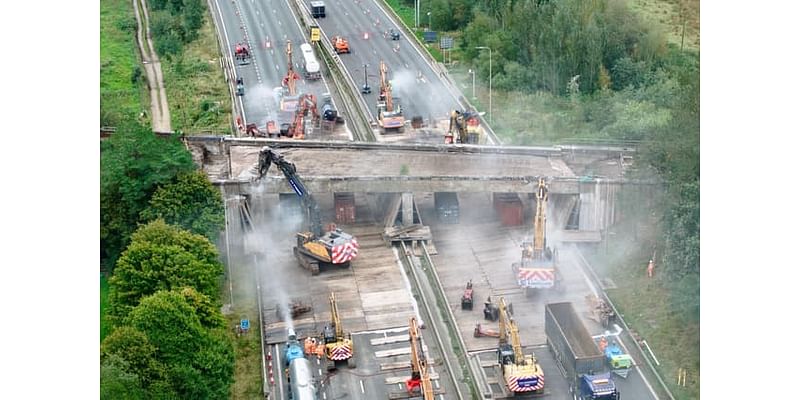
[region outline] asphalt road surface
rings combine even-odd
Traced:
[[[407,120],[415,116],[442,118],[458,105],[456,100],[439,80],[438,74],[412,44],[409,38],[373,0],[327,0],[326,5],[326,18],[317,19],[318,24],[328,37],[344,36],[349,42],[351,53],[339,56],[353,79],[360,87],[365,81],[364,72],[366,64],[367,81],[372,90],[372,94],[362,94],[369,108],[371,117],[375,120],[377,111],[376,103],[380,85],[379,63],[382,59],[387,66],[393,89],[393,97],[399,97]],[[388,33],[392,29],[401,33],[400,40],[393,41]]]
[[[287,72],[286,41],[290,40],[292,44],[293,69],[302,77],[297,83],[297,93],[312,93],[317,97],[318,109],[322,105],[322,94],[331,92],[324,79],[314,80],[307,80],[303,78],[302,56],[299,45],[307,41],[306,37],[286,0],[259,1],[251,0],[212,0],[212,9],[223,36],[223,42],[227,49],[223,49],[223,55],[232,59],[235,46],[240,42],[246,42],[250,49],[252,59],[248,65],[240,65],[235,61],[237,75],[243,78],[245,85],[245,95],[240,97],[244,112],[244,123],[256,123],[262,130],[268,120],[286,119],[279,115],[278,99],[275,92]]]

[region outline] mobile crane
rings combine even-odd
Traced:
[[[548,196],[548,190],[544,178],[539,178],[536,196],[537,204],[534,219],[534,233],[533,240],[526,238],[521,245],[522,249],[521,261],[512,264],[512,269],[516,275],[518,285],[523,288],[526,296],[531,295],[536,289],[551,288],[558,290],[563,290],[561,282],[562,278],[557,268],[557,250],[552,250],[546,246],[546,211]]]
[[[378,123],[382,135],[392,131],[403,134],[404,130],[405,121],[402,108],[399,104],[395,104],[396,98],[392,98],[392,89],[391,84],[387,78],[388,68],[381,59],[380,66],[380,92],[377,103]]]
[[[415,317],[411,317],[409,324],[409,337],[411,344],[411,364],[412,372],[411,376],[406,382],[406,388],[409,395],[414,395],[415,389],[419,388],[419,392],[424,400],[434,400],[434,391],[428,369],[427,360],[422,349],[421,338]]]
[[[498,358],[507,387],[513,393],[535,392],[539,394],[544,393],[544,373],[533,354],[525,355],[522,350],[516,323],[510,315],[505,299],[501,297],[499,303],[499,345],[497,350]]]
[[[342,327],[334,293],[332,291],[329,298],[331,310],[331,321],[323,329],[323,338],[325,346],[325,352],[329,361],[327,367],[329,371],[335,370],[338,362],[346,361],[349,368],[355,368],[354,347],[350,334],[345,334]]]
[[[293,249],[295,256],[302,267],[311,271],[312,275],[319,275],[320,267],[337,266],[346,268],[350,266],[350,261],[356,258],[359,246],[356,238],[340,229],[333,227],[328,232],[323,232],[318,204],[311,193],[307,189],[297,174],[295,165],[285,160],[282,155],[267,146],[263,146],[260,152],[257,170],[258,179],[263,178],[267,173],[271,165],[275,164],[284,175],[293,191],[299,196],[307,214],[310,230],[296,233],[297,244]]]

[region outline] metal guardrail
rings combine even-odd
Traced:
[[[361,96],[355,95],[354,91],[358,86],[349,74],[334,49],[328,36],[320,28],[321,40],[317,43],[318,54],[320,54],[325,62],[333,82],[344,103],[343,106],[351,120],[354,136],[363,141],[375,141],[375,137],[371,126],[371,122],[367,115],[368,106]],[[307,4],[299,0],[288,3],[300,17],[301,23],[306,32],[310,32],[311,24],[316,25]],[[341,84],[343,79],[345,84]]]
[[[233,115],[243,115],[242,110],[237,110],[237,105],[235,99],[235,89],[234,84],[235,80],[235,66],[231,67],[232,63],[228,56],[226,56],[222,50],[227,48],[223,43],[224,37],[221,32],[215,15],[218,15],[220,20],[222,19],[222,11],[217,7],[218,14],[213,11],[215,9],[213,0],[207,0],[208,10],[216,32],[218,51],[220,57],[219,62],[227,81],[229,88],[229,92],[231,99],[231,108],[233,112],[230,121],[231,133],[235,135],[238,131]]]
[[[456,100],[456,101],[462,109],[476,109],[465,97],[454,92],[453,88],[455,86],[450,78],[447,70],[440,67],[439,64],[427,50],[419,52],[424,55],[424,57],[434,72],[439,72],[444,74],[439,77],[444,77],[444,79],[440,78]],[[395,21],[406,31],[407,35],[413,37],[418,49],[425,49],[425,43],[421,42],[419,38],[414,34],[414,30],[407,25],[391,6],[386,3],[385,0],[375,2],[388,14],[393,15]],[[494,145],[502,145],[502,142],[482,115],[479,115],[482,125],[488,136],[492,140]],[[464,103],[469,107],[464,107]]]
[[[670,400],[675,400],[675,398],[667,386],[665,382],[648,357],[643,349],[636,340],[630,337],[630,329],[614,304],[602,289],[598,294],[613,310],[624,331],[628,336],[630,340],[634,345],[639,357],[645,360],[650,370],[651,375],[655,376],[659,382],[662,390],[666,393]],[[583,256],[581,252],[573,245],[573,249],[578,255],[581,261],[581,266],[590,276],[592,281],[598,288],[602,288],[600,280],[588,262]],[[656,394],[656,398],[658,399],[658,394]]]
[[[430,303],[430,299],[426,299],[425,292],[420,282],[420,278],[415,270],[409,251],[404,243],[400,242],[399,248],[400,248],[405,257],[410,273],[422,299],[422,304],[427,314],[428,323],[427,325],[433,333],[441,350],[444,361],[447,365],[447,371],[453,383],[458,399],[465,399],[464,395],[461,391],[458,380],[453,372],[454,366],[447,352],[439,332],[434,322],[436,316],[431,309]],[[424,254],[429,265],[433,271],[432,264],[426,250]],[[450,325],[447,321],[443,321],[449,330]],[[463,343],[459,335],[460,344],[464,350]]]

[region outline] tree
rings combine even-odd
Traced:
[[[211,298],[216,298],[219,279],[223,272],[223,267],[218,258],[218,253],[213,244],[204,237],[167,224],[162,220],[156,220],[140,227],[132,236],[131,243],[119,259],[117,263],[116,271],[109,281],[110,287],[110,313],[117,318],[125,316],[139,301],[143,297],[154,293],[159,290],[170,290],[176,288],[190,287]]]
[[[157,349],[156,357],[166,365],[168,380],[177,393],[179,398],[227,398],[230,386],[233,380],[234,357],[232,344],[222,329],[207,329],[203,325],[197,311],[180,291],[160,291],[143,299],[131,312],[126,321],[134,328],[146,334],[149,340]]]
[[[101,363],[100,370],[100,399],[117,400],[134,400],[145,399],[145,392],[141,385],[141,381],[137,375],[128,371],[128,363],[118,355],[115,354],[105,358]]]
[[[206,237],[212,241],[216,240],[219,232],[224,227],[224,209],[220,190],[214,187],[203,171],[195,171],[178,175],[176,183],[169,183],[157,189],[151,198],[148,207],[141,212],[142,221],[151,221],[155,219],[162,218],[169,224],[175,225]]]
[[[136,124],[120,126],[115,134],[101,144],[101,188],[100,206],[101,228],[100,232],[101,244],[101,259],[109,269],[113,268],[118,257],[128,243],[131,233],[135,230],[141,211],[147,206],[147,202],[158,186],[173,181],[179,172],[190,172],[194,167],[190,154],[176,138],[160,138],[155,136],[149,128]]]
[[[146,335],[142,332],[134,328],[127,326],[121,326],[103,340],[101,347],[101,360],[114,356],[120,357],[126,363],[126,370],[139,376],[145,384],[148,384],[152,378],[158,378],[158,374],[155,357],[156,349],[149,341]]]

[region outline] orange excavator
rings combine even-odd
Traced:
[[[380,129],[382,135],[390,131],[395,131],[403,134],[405,121],[402,108],[399,104],[395,104],[397,99],[392,97],[392,87],[387,77],[388,69],[384,62],[380,61],[380,93],[377,102],[378,122]]]
[[[412,372],[411,376],[406,382],[406,388],[409,395],[415,395],[415,391],[418,389],[421,396],[425,400],[434,400],[434,390],[429,374],[427,360],[422,349],[421,338],[415,317],[411,317],[409,325],[409,336],[411,344],[411,362]]]
[[[349,43],[346,39],[340,36],[334,36],[332,39],[332,43],[335,50],[337,54],[350,53]]]

